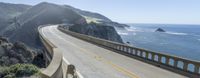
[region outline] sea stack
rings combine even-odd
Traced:
[[[167,32],[161,28],[159,28],[154,32]]]

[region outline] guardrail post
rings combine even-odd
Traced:
[[[130,49],[131,48],[127,47],[127,52],[130,53]]]
[[[129,46],[128,48],[128,52],[130,55],[131,51],[131,48]]]
[[[183,63],[183,70],[187,71],[188,65],[190,63],[186,62],[183,61],[184,65]]]
[[[142,57],[143,53],[144,52],[140,50],[140,52],[139,56]]]
[[[124,51],[127,52],[127,48],[128,47],[124,46]]]
[[[178,65],[178,60],[174,58],[174,67],[176,67],[177,69]]]
[[[129,53],[133,54],[133,50],[135,49],[131,48],[131,52]]]
[[[117,45],[113,45],[115,50],[116,49],[118,48]]]
[[[200,74],[199,71],[200,66],[199,65],[195,65],[195,69],[194,72]]]
[[[149,53],[148,52],[144,53],[147,55],[144,57],[148,59],[149,55]]]
[[[138,51],[139,50],[135,49],[135,55],[138,56],[137,53],[138,55]]]
[[[121,47],[121,51],[124,51],[124,49],[122,45]]]
[[[152,53],[152,57],[151,57],[154,62],[155,60],[155,55],[156,54]]]
[[[120,46],[117,46],[117,50],[120,50]]]
[[[158,62],[162,63],[160,62],[163,62],[161,60],[162,56],[160,55],[158,55]]]
[[[165,62],[168,66],[170,61],[169,60],[170,58],[166,56],[166,58]]]
[[[126,52],[126,48],[127,47],[123,46],[123,51]]]

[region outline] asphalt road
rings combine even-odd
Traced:
[[[58,30],[56,25],[52,25],[54,26],[50,26],[42,28],[42,32],[47,39],[60,49],[63,53],[64,58],[63,56],[65,62],[68,62],[75,65],[78,72],[85,78],[187,78],[183,76],[154,66],[137,60],[120,54],[111,51],[101,47],[95,45],[76,38],[69,35],[65,34]]]

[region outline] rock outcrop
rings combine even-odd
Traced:
[[[93,36],[95,37],[104,39],[117,42],[122,43],[123,43],[122,39],[121,39],[120,35],[118,35],[115,29],[113,28],[115,27],[103,25],[91,22],[91,23],[83,25],[77,25],[71,26],[70,25],[69,30],[72,31],[79,33],[88,35]]]
[[[161,28],[159,28],[154,32],[167,32]]]

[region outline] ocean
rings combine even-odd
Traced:
[[[117,30],[118,34],[120,34],[124,42],[130,42],[131,45],[137,47],[142,48],[153,51],[163,53],[177,56],[189,59],[194,60],[200,61],[200,25],[194,25],[168,24],[127,24],[131,27],[127,27],[124,31],[123,29],[119,30],[119,29]],[[157,29],[160,28],[161,28],[165,30],[167,32],[155,32],[156,28]]]

